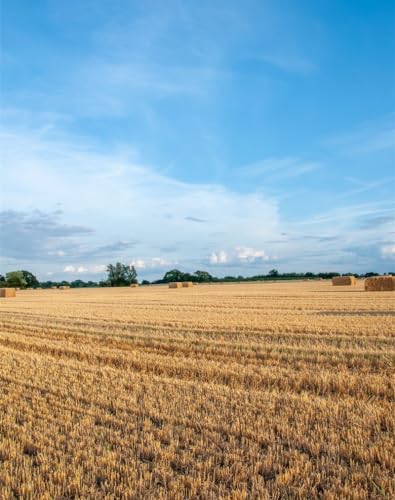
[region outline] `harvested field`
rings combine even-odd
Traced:
[[[365,292],[363,282],[351,287],[333,287],[329,281],[316,282],[215,285],[201,285],[174,293],[165,286],[113,289],[75,289],[66,294],[55,294],[50,290],[27,291],[10,301],[0,301],[0,491],[4,498],[175,498],[277,499],[284,498],[393,498],[395,494],[394,473],[394,376],[395,358],[394,293],[384,292]]]

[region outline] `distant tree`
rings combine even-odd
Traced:
[[[23,275],[23,277],[26,282],[26,287],[32,288],[37,287],[39,286],[39,282],[36,277],[36,276],[31,273],[31,272],[24,270],[20,271]]]
[[[110,264],[107,266],[108,280],[110,286],[127,286],[134,283],[137,283],[137,273],[134,266],[126,265],[118,262],[114,265]]]
[[[146,280],[142,280],[141,285],[146,286],[146,285],[150,285],[150,281]]]
[[[6,274],[6,284],[8,287],[25,288],[27,284],[25,279],[24,278],[22,271],[13,271],[15,272],[10,272]]]
[[[279,273],[277,269],[273,269],[269,271],[268,275],[272,277],[276,277],[280,274]]]
[[[162,281],[166,283],[173,282],[182,281],[182,276],[183,278],[184,273],[183,273],[177,269],[173,269],[165,273],[164,277],[163,277]]]
[[[5,286],[6,282],[6,280],[4,276],[2,275],[0,275],[0,286]]]
[[[213,280],[213,276],[209,273],[205,271],[203,271],[197,270],[194,274],[196,277],[198,282],[209,282]]]
[[[85,285],[84,281],[78,279],[71,282],[70,285],[73,288],[83,288]]]

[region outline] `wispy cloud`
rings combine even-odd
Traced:
[[[327,138],[324,142],[325,146],[345,155],[358,155],[371,154],[391,150],[395,151],[395,114],[392,113],[383,117],[368,121],[361,124],[352,131],[346,131]]]
[[[62,204],[64,222],[58,221],[57,226],[50,225],[49,230],[60,235],[60,230],[79,237],[71,246],[58,240],[58,247],[48,248],[51,252],[62,251],[67,265],[88,267],[101,264],[103,256],[107,259],[121,257],[131,259],[138,253],[144,262],[155,262],[155,251],[160,241],[161,247],[174,249],[174,234],[181,245],[176,245],[174,257],[178,258],[177,252],[188,252],[191,258],[202,259],[209,235],[218,234],[217,241],[221,240],[223,232],[227,234],[227,244],[236,246],[239,241],[250,241],[253,233],[258,240],[275,235],[279,223],[276,200],[257,193],[237,193],[218,184],[197,184],[178,181],[134,160],[122,152],[92,152],[88,143],[75,145],[64,137],[60,140],[45,133],[29,130],[29,132],[10,131],[4,144],[4,152],[9,166],[4,179],[12,194],[2,197],[2,204],[14,211],[17,206],[24,212],[30,205],[41,207]],[[46,238],[37,241],[37,256],[39,256]],[[83,220],[85,226],[76,225],[75,220]],[[118,175],[105,175],[117,169]],[[88,242],[81,239],[85,234],[90,237]],[[83,201],[80,207],[76,206],[75,200]],[[29,191],[29,201],[25,196],[25,191]],[[186,213],[199,215],[179,216]],[[77,263],[70,261],[72,256]]]
[[[313,72],[317,70],[317,65],[310,60],[305,56],[293,54],[291,49],[282,53],[275,50],[272,53],[268,52],[255,57],[256,60],[264,62],[284,71],[294,73],[305,75],[311,74]]]
[[[307,161],[294,157],[285,157],[281,158],[271,157],[246,165],[242,166],[237,169],[236,174],[241,176],[256,177],[264,178],[267,182],[281,181],[287,179],[291,179],[311,173],[322,168],[321,163],[316,161]]]

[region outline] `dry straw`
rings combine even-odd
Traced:
[[[191,287],[193,286],[193,282],[189,281],[187,282],[183,282],[182,285],[184,287]]]
[[[0,288],[0,296],[1,298],[5,298],[16,297],[16,292],[15,288]]]
[[[356,285],[357,283],[357,278],[356,280],[355,276],[338,276],[333,278],[332,279],[332,285],[337,286]]]
[[[377,277],[373,277],[365,279],[365,291],[395,291],[395,276],[379,276]]]
[[[136,283],[134,283],[129,286],[133,288],[140,286]]]
[[[181,282],[173,282],[169,283],[169,288],[181,288],[183,286]]]
[[[62,290],[70,289],[70,286],[64,285],[62,285],[58,287],[61,291]]]

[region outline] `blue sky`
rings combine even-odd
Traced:
[[[395,9],[393,1],[171,1],[109,1],[3,0],[1,15],[1,108],[0,273],[26,267],[41,277],[101,279],[105,265],[118,260],[136,265],[140,277],[159,277],[170,267],[185,270],[207,269],[217,275],[263,273],[275,267],[281,271],[393,271],[395,267]]]

